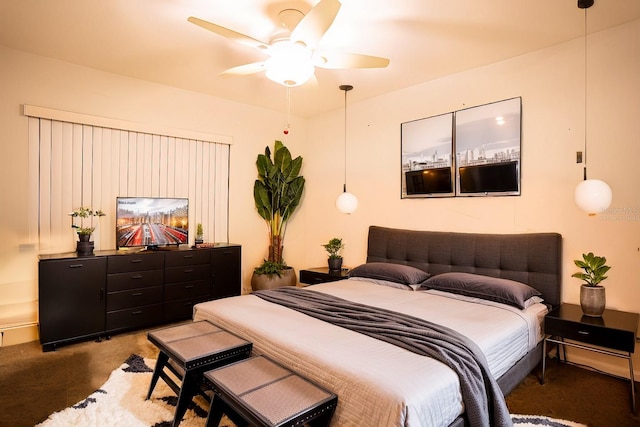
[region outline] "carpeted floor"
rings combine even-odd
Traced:
[[[99,389],[107,380],[112,371],[116,369],[133,353],[154,360],[157,356],[157,349],[146,339],[146,330],[132,333],[121,334],[108,341],[96,342],[91,341],[65,346],[54,352],[42,353],[39,343],[35,342],[0,348],[0,426],[31,427],[44,421],[51,414],[78,403]],[[541,385],[536,374],[531,374],[506,399],[511,413],[541,415],[583,423],[591,427],[613,427],[640,426],[640,419],[631,413],[629,381],[608,376],[575,366],[561,364],[553,359],[548,365],[545,385]]]
[[[121,366],[112,372],[106,383],[85,399],[70,407],[55,413],[37,427],[93,426],[98,427],[168,427],[173,419],[177,399],[172,390],[161,381],[157,384],[150,400],[145,399],[147,390],[156,361],[152,359],[144,359],[137,355],[131,355]],[[512,415],[513,427],[585,427],[585,425],[565,420],[552,419],[547,417],[527,415]],[[208,412],[208,401],[200,396],[196,396],[190,404],[180,423],[180,427],[201,427],[205,422]],[[224,416],[219,427],[235,427],[235,425]]]

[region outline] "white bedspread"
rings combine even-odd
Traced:
[[[194,309],[194,320],[209,320],[253,342],[255,351],[267,355],[339,395],[338,405],[331,426],[448,426],[463,410],[458,378],[453,371],[441,363],[375,339],[321,321],[250,295],[243,295],[197,304]],[[307,289],[330,294],[349,300],[396,311],[439,323],[460,332],[475,341],[484,352],[492,374],[498,378],[537,344],[540,336],[540,321],[546,312],[546,305],[535,304],[523,311],[499,304],[455,298],[436,292],[416,292],[383,286],[362,280],[351,279],[312,286]]]

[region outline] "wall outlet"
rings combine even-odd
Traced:
[[[582,163],[583,161],[583,152],[579,151],[577,152],[576,153],[576,163]]]

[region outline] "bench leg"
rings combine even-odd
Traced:
[[[239,415],[216,394],[214,394],[206,422],[205,427],[218,427],[221,421],[223,414],[226,414],[229,419],[238,427],[245,427],[250,424]]]
[[[223,408],[225,406],[221,399],[215,394],[212,400],[206,422],[205,427],[218,427],[224,413]]]
[[[188,373],[185,373],[178,397],[178,401],[176,406],[176,410],[172,426],[177,427],[181,421],[185,414],[189,404],[192,400],[198,390],[199,382],[198,376],[192,372]]]
[[[149,389],[146,399],[150,399],[150,398],[159,378],[162,371],[168,360],[168,356],[163,352],[161,351],[158,356],[156,364],[152,377]]]

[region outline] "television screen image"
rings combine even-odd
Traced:
[[[490,193],[519,194],[519,180],[518,167],[519,161],[515,160],[505,162],[493,163],[461,167],[459,169],[459,186],[461,194],[468,193]]]
[[[116,210],[116,244],[118,248],[125,247],[153,247],[184,244],[188,243],[188,198],[182,198],[119,197],[118,196]]]
[[[405,172],[406,188],[407,195],[430,194],[442,194],[453,193],[452,176],[450,167],[441,167],[421,170],[417,171],[411,171]]]

